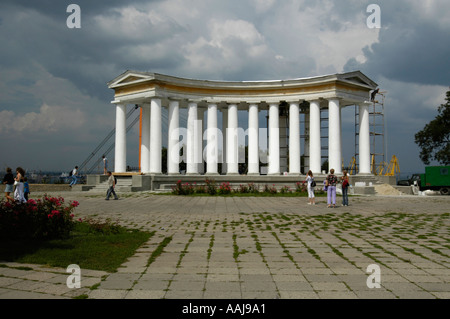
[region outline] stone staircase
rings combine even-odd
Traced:
[[[115,189],[116,193],[123,192],[131,192],[132,190],[132,179],[127,177],[125,177],[117,176],[117,183]],[[107,181],[104,181],[100,183],[91,187],[88,191],[88,192],[95,193],[102,193],[106,194],[107,191],[109,187]]]

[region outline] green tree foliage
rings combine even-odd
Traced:
[[[450,165],[450,91],[447,91],[446,96],[446,103],[441,105],[438,109],[438,114],[435,119],[426,125],[423,130],[419,131],[415,136],[415,142],[420,148],[420,158],[426,165],[430,165],[430,161],[434,160],[444,165]]]

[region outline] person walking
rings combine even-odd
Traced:
[[[314,180],[313,174],[311,170],[309,170],[307,174],[306,182],[307,182],[308,199],[309,199],[308,205],[315,205],[315,196],[314,192],[316,184]]]
[[[69,185],[71,187],[77,183],[78,167],[79,166],[75,166],[75,167],[72,171],[72,176],[71,174],[72,180]]]
[[[110,171],[108,171],[107,174],[109,176],[108,181],[108,185],[109,187],[106,196],[105,200],[109,200],[110,196],[113,195],[115,200],[118,200],[118,196],[116,195],[115,190],[116,182],[114,177]]]
[[[25,172],[20,166],[16,170],[16,176],[14,179],[15,181],[14,186],[15,184],[14,196],[14,200],[19,203],[25,203],[26,201],[25,197],[24,196],[24,183],[23,185]]]
[[[328,208],[332,207],[335,208],[336,202],[336,190],[337,178],[334,174],[334,169],[331,169],[329,174],[326,179],[327,183],[327,200]]]
[[[348,206],[348,196],[349,178],[348,173],[345,169],[343,172],[343,176],[340,178],[342,182],[342,193],[343,199],[342,206]]]
[[[14,192],[14,177],[12,173],[12,169],[9,167],[6,168],[6,173],[3,179],[3,184],[5,184],[5,196],[7,201],[9,201],[13,202],[14,200],[14,198],[9,195],[13,192]]]

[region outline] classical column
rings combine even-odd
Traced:
[[[228,107],[228,116],[227,139],[226,137],[227,143],[227,175],[239,175],[238,150],[238,109],[236,104],[230,104]]]
[[[310,159],[309,163],[310,167],[309,169],[315,174],[321,174],[321,126],[320,103],[317,99],[317,101],[310,101],[309,130],[309,155]]]
[[[207,129],[206,133],[207,135],[206,158],[207,166],[207,170],[206,175],[218,175],[218,141],[219,133],[218,135],[217,114],[217,104],[211,103],[208,105],[207,122]]]
[[[204,117],[206,109],[202,108],[198,108],[198,115],[196,127],[196,133],[195,133],[197,144],[198,145],[196,157],[196,161],[198,164],[198,173],[200,174],[204,174],[205,172],[204,161],[203,152],[203,148],[204,126]]]
[[[280,175],[280,144],[279,146],[280,141],[279,134],[280,136],[279,123],[279,103],[271,103],[269,106],[269,152],[268,175]]]
[[[222,168],[221,173],[223,174],[227,174],[227,137],[228,117],[228,109],[224,107],[223,109],[222,107]]]
[[[310,133],[310,115],[309,110],[307,110],[304,115],[304,119],[305,127],[304,131],[305,135],[304,142],[304,162],[303,171],[305,175],[306,175],[310,168],[310,139],[309,141]]]
[[[288,173],[288,136],[287,132],[288,122],[289,119],[287,114],[289,110],[285,110],[283,105],[283,109],[281,109],[281,105],[279,110],[281,114],[279,116],[279,145],[280,159],[279,157],[280,165],[280,171],[282,175],[284,172]]]
[[[150,107],[151,111],[150,143],[150,174],[162,174],[162,164],[161,160],[162,154],[162,133],[161,129],[162,127],[161,123],[162,119],[161,112],[162,105],[161,103],[161,99],[156,98],[152,98]]]
[[[369,109],[368,105],[362,104],[359,107],[359,174],[371,174],[370,166],[371,167],[370,160],[371,162],[370,155],[370,128],[369,113]]]
[[[145,174],[150,173],[150,121],[151,115],[150,108],[150,104],[145,103],[141,106],[142,110],[142,128],[141,151],[141,172]]]
[[[329,170],[334,169],[336,174],[342,174],[342,165],[341,163],[342,159],[341,136],[341,127],[340,120],[341,122],[340,111],[340,103],[338,99],[330,99],[329,102]]]
[[[259,123],[258,112],[259,112],[257,104],[249,104],[249,110],[248,141],[248,175],[260,175],[259,168]]]
[[[116,104],[116,111],[115,146],[115,169],[114,169],[116,173],[126,173],[126,104]]]
[[[198,173],[198,164],[196,160],[198,152],[198,147],[197,136],[196,134],[198,130],[196,127],[198,114],[198,108],[197,103],[191,101],[188,105],[188,113],[187,134],[186,157],[186,174],[197,175]]]
[[[289,173],[293,175],[300,175],[300,122],[299,103],[290,103],[289,116]]]
[[[168,142],[167,161],[168,175],[179,175],[180,150],[178,146],[179,142],[179,101],[173,100],[169,100],[168,129]]]

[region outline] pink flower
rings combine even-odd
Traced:
[[[78,207],[79,206],[79,202],[77,201],[73,201],[71,204],[72,207]]]
[[[29,199],[27,203],[34,205],[36,205],[37,204],[35,200],[31,199]]]

